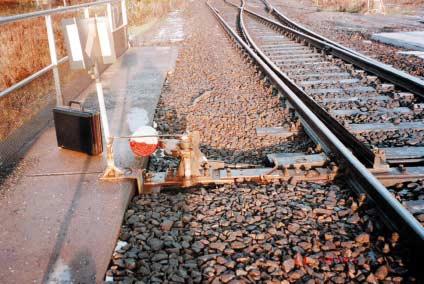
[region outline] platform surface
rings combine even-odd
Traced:
[[[97,179],[105,166],[104,155],[95,157],[57,148],[54,129],[51,122],[27,153],[24,159],[26,165],[19,175],[18,179],[0,200],[0,280],[2,284],[13,283],[102,283],[118,235],[124,212],[134,190],[134,185],[131,181],[115,182],[105,182]],[[151,124],[164,80],[168,71],[173,69],[177,55],[177,47],[138,47],[130,49],[102,74],[102,78],[111,131],[113,135],[128,135],[141,125]],[[116,142],[115,153],[120,167],[142,166],[145,161],[134,159],[125,140]],[[95,87],[92,85],[79,96],[86,99],[87,104],[96,107]]]
[[[383,33],[377,33],[372,35],[372,39],[381,42],[403,48],[420,51],[424,51],[424,31],[414,31],[412,32],[405,32]]]

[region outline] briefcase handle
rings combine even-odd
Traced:
[[[84,108],[81,102],[73,100],[70,100],[69,103],[69,107],[71,107],[73,103],[74,104],[78,104],[80,106],[80,110],[83,111],[84,111]]]

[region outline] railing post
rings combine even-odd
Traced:
[[[46,15],[45,17],[47,32],[49,48],[50,53],[51,63],[53,67],[53,74],[55,86],[56,94],[56,105],[59,106],[63,105],[63,98],[61,88],[59,72],[58,67],[57,53],[56,51],[55,40],[52,21],[51,15]]]
[[[89,18],[89,8],[87,7],[83,9],[84,13],[84,18]]]
[[[126,5],[126,0],[121,0],[121,11],[122,15],[123,25],[127,26],[128,24],[127,12]]]
[[[128,25],[128,18],[127,13],[126,0],[121,0],[121,8],[122,22],[124,26],[124,32],[125,36],[126,48],[128,48],[130,44],[128,38],[128,31],[127,33]]]
[[[109,3],[107,5],[107,14],[110,27],[111,31],[113,31],[115,27],[114,28],[113,21],[113,14],[112,5],[113,4]]]

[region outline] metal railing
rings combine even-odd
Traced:
[[[112,32],[115,32],[128,26],[127,12],[125,0],[103,0],[99,1],[71,6],[62,7],[58,8],[4,17],[0,19],[0,26],[7,24],[39,17],[45,17],[45,22],[51,63],[47,66],[37,71],[25,78],[0,92],[0,98],[7,95],[20,88],[25,86],[34,80],[52,70],[55,85],[56,97],[56,105],[63,105],[63,100],[58,66],[68,60],[68,57],[58,58],[56,50],[56,46],[55,37],[53,29],[52,15],[71,12],[76,12],[83,11],[83,17],[88,18],[90,14],[89,8],[105,6],[107,15]],[[114,9],[112,5],[116,3],[120,4],[120,9]],[[123,22],[120,26],[116,27],[117,22]],[[123,20],[119,21],[116,20],[118,17]]]

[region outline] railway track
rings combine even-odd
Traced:
[[[158,123],[158,131],[164,134],[185,131],[202,131],[201,149],[209,159],[220,159],[236,167],[231,173],[237,175],[237,166],[248,167],[253,173],[262,165],[264,157],[275,166],[261,183],[241,175],[234,184],[195,187],[191,189],[164,191],[159,195],[137,195],[131,203],[125,216],[118,242],[107,275],[109,280],[126,282],[140,280],[146,283],[282,283],[280,281],[318,283],[326,282],[343,283],[352,281],[376,283],[383,280],[394,282],[419,281],[410,270],[418,260],[422,252],[423,236],[422,226],[393,196],[380,182],[392,184],[402,178],[398,167],[373,169],[373,175],[318,116],[291,88],[272,62],[268,63],[255,41],[272,42],[274,36],[267,27],[261,35],[260,24],[241,7],[230,5],[220,0],[213,0],[208,6],[238,49],[233,49],[218,27],[208,21],[209,11],[195,10],[199,25],[198,31],[185,44],[174,74],[170,76],[161,96],[155,119]],[[177,166],[178,161],[157,155],[150,160],[149,171],[158,172]],[[380,215],[387,223],[389,230],[380,223]],[[352,76],[346,69],[339,78]],[[412,176],[408,173],[402,177],[408,183]],[[273,177],[273,170],[283,172]],[[316,104],[326,112],[325,105]],[[300,46],[303,54],[308,48]],[[405,166],[408,171],[412,164]]]
[[[321,50],[314,46],[304,46],[310,43],[298,39],[287,30],[273,31],[265,26],[274,24],[273,28],[280,28],[280,25],[250,11],[246,9],[246,29],[263,54],[267,57],[284,76],[286,81],[298,95],[311,98],[308,105],[319,113],[321,108],[327,111],[320,116],[335,133],[340,132],[339,137],[354,151],[364,164],[377,168],[382,164],[405,165],[423,161],[424,150],[422,146],[424,125],[423,119],[422,104],[414,95],[399,89],[392,84],[387,83],[377,76],[369,75],[364,71],[340,59],[327,54],[328,49]],[[372,148],[378,148],[382,151],[372,152]]]
[[[419,180],[423,179],[422,163],[424,155],[423,141],[424,125],[421,99],[422,93],[418,90],[424,83],[398,71],[393,73],[391,69],[364,56],[318,37],[312,37],[245,8],[244,2],[239,8],[237,4],[228,2],[224,4],[217,4],[216,14],[222,15],[221,21],[226,21],[229,25],[252,50],[294,94],[298,96],[353,153],[359,159],[386,185],[401,187],[402,179],[417,180],[415,194],[409,194],[407,198],[396,196],[412,212],[422,221],[421,210],[423,202]],[[423,249],[423,227],[411,220],[417,232],[417,248]],[[385,70],[376,72],[378,76],[369,73],[370,67],[356,66],[351,63],[358,61],[368,61],[367,65],[375,66]],[[379,207],[385,202],[379,195],[388,193],[385,188],[384,193],[366,189]],[[408,84],[400,86],[396,84],[395,76],[405,77]],[[402,205],[391,203],[381,211],[386,214],[394,208]],[[398,226],[405,228],[401,223],[412,217],[400,217]],[[283,14],[268,5],[267,9],[278,15]],[[336,57],[337,53],[331,54],[334,48],[345,55]],[[223,5],[233,5],[233,10],[224,7]],[[346,53],[353,58],[346,59]],[[402,171],[405,175],[397,171]]]
[[[423,104],[411,93],[396,89],[394,85],[383,82],[377,76],[369,75],[363,70],[357,69],[350,64],[326,54],[314,47],[310,48],[299,42],[289,33],[285,35],[276,31],[268,30],[265,25],[273,22],[267,22],[256,14],[247,12],[246,28],[265,56],[283,75],[286,81],[298,95],[304,97],[310,107],[316,111],[331,130],[336,133],[343,142],[350,147],[363,163],[376,169],[396,165],[407,165],[422,162],[424,157],[423,136],[424,132],[423,111]],[[415,167],[414,171],[422,171],[422,167]]]

